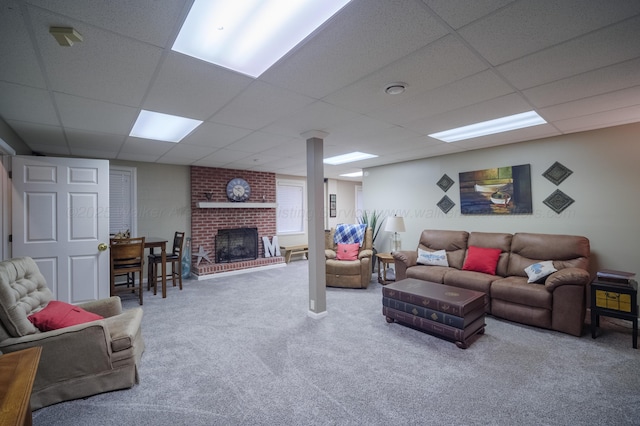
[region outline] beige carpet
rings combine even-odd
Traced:
[[[587,332],[580,338],[487,317],[486,333],[468,349],[462,350],[451,343],[398,324],[388,324],[382,314],[381,287],[374,279],[367,290],[327,289],[328,315],[318,321],[307,317],[308,294],[307,261],[292,261],[287,267],[224,278],[186,282],[183,291],[170,287],[167,300],[149,293],[145,296],[143,331],[147,346],[140,369],[141,383],[132,389],[103,394],[38,410],[34,414],[34,425],[459,425],[637,425],[640,421],[640,351],[632,349],[630,330],[624,325],[614,326],[604,318],[602,334],[594,341]],[[125,306],[137,306],[134,299],[124,301]]]

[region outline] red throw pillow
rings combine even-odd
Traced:
[[[360,247],[358,243],[351,244],[337,244],[337,254],[336,258],[339,260],[357,260],[358,256],[359,248]]]
[[[468,249],[467,256],[462,269],[465,270],[475,271],[495,275],[498,261],[502,250],[494,248],[486,248],[473,246],[469,246]]]
[[[89,312],[79,307],[60,301],[50,301],[47,306],[38,312],[28,316],[29,321],[37,328],[41,331],[48,331],[97,320],[104,318],[102,316]]]

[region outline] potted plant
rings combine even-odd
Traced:
[[[375,247],[375,241],[378,234],[381,228],[383,220],[379,220],[382,213],[374,210],[370,213],[366,212],[368,211],[363,211],[362,216],[358,218],[358,222],[372,228],[372,242],[373,254],[372,271],[376,270],[375,269],[376,255],[377,251]]]

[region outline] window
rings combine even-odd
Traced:
[[[301,181],[278,181],[276,190],[277,208],[277,234],[303,233],[305,224],[304,217],[305,184]]]
[[[109,222],[110,234],[114,234],[124,231],[129,230],[132,236],[137,235],[137,220],[135,207],[137,204],[136,181],[136,168],[110,166],[109,189]]]

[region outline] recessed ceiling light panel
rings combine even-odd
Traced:
[[[446,142],[453,142],[493,134],[534,126],[547,123],[547,122],[534,111],[529,111],[522,113],[513,115],[460,127],[449,130],[428,135],[433,138]]]
[[[242,73],[255,78],[260,75],[348,3],[349,0],[195,0],[187,17],[174,43],[172,50]]]
[[[344,174],[340,174],[339,176],[346,177],[362,177],[363,175],[363,173],[361,169],[360,171],[356,172],[348,173]]]
[[[336,165],[368,159],[379,157],[376,155],[359,152],[354,152],[345,154],[324,159],[323,161],[325,164]]]
[[[170,142],[178,142],[186,136],[202,123],[202,121],[171,115],[144,110],[142,110],[139,115],[131,131],[129,136],[148,139]]]

